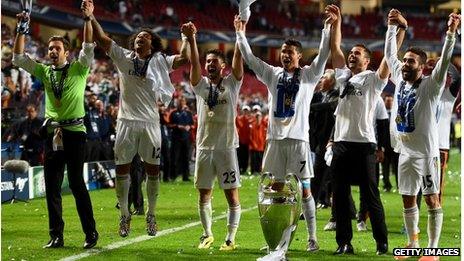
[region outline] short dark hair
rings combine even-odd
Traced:
[[[211,54],[215,55],[225,63],[226,62],[224,53],[221,50],[217,49],[211,49],[207,51],[206,50],[206,54],[205,56],[209,55],[207,54]]]
[[[63,44],[64,50],[67,51],[70,49],[70,44],[68,40],[62,36],[58,36],[54,35],[56,36],[51,36],[48,41],[48,44],[50,44],[50,42],[55,41],[61,41]]]
[[[361,44],[357,44],[353,46],[355,47],[359,47],[363,49],[364,50],[364,54],[368,57],[367,58],[371,59],[372,55],[372,53],[365,45]]]
[[[420,64],[426,64],[427,59],[427,55],[421,48],[415,47],[410,47],[406,50],[406,54],[407,52],[411,52],[417,55],[419,55],[420,59],[420,61],[419,59]]]
[[[298,41],[298,40],[291,38],[284,40],[284,44],[288,45],[295,46],[297,51],[300,53],[302,53],[303,50],[301,42]]]
[[[135,40],[138,34],[142,32],[145,32],[151,35],[151,42],[152,40],[151,47],[152,53],[159,52],[163,50],[162,42],[161,41],[161,37],[157,34],[153,32],[152,31],[150,28],[141,28],[139,31],[134,34],[131,35],[128,41],[130,50],[134,50],[135,42]]]

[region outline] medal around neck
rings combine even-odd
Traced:
[[[207,114],[208,114],[208,117],[212,118],[215,114],[213,110],[209,110]]]

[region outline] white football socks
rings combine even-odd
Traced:
[[[409,245],[414,248],[418,248],[419,247],[418,234],[417,227],[418,229],[419,217],[419,211],[417,205],[413,207],[405,209],[403,211],[404,222],[406,230],[408,237],[408,245]]]
[[[130,215],[128,207],[128,196],[130,187],[131,179],[130,181],[130,176],[127,172],[127,174],[121,175],[116,175],[116,193],[119,204],[121,216],[124,216],[129,217]]]
[[[227,224],[228,232],[226,237],[226,241],[229,240],[232,242],[235,242],[235,236],[239,225],[241,214],[241,207],[242,206],[239,205],[235,206],[229,206],[229,208],[227,220]]]
[[[148,205],[148,209],[147,214],[151,214],[154,215],[154,213],[156,206],[158,196],[159,192],[159,189],[160,183],[158,174],[157,176],[149,175],[147,173],[146,187],[147,191]]]
[[[200,220],[202,224],[204,231],[204,235],[207,236],[212,236],[213,234],[211,229],[212,223],[212,211],[211,200],[210,200],[206,202],[200,202],[199,205],[199,212]]]
[[[305,218],[307,224],[308,236],[310,240],[317,240],[316,233],[316,209],[314,199],[311,194],[309,197],[305,198],[302,199],[302,206],[303,214]]]
[[[428,248],[437,248],[438,246],[438,242],[441,234],[443,219],[443,211],[441,207],[434,209],[429,209],[428,212],[428,225],[427,229],[429,241],[428,242]]]

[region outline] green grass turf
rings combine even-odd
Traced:
[[[243,213],[236,241],[240,248],[233,252],[223,252],[218,250],[226,235],[226,218],[220,219],[213,223],[213,232],[216,240],[211,250],[200,250],[196,248],[202,230],[200,225],[112,250],[102,248],[117,241],[126,241],[146,234],[144,216],[134,216],[132,222],[132,232],[127,239],[120,238],[117,233],[118,221],[118,211],[114,208],[116,201],[115,191],[111,189],[90,192],[100,238],[96,250],[104,250],[84,259],[91,260],[242,260],[254,260],[266,253],[258,250],[266,244],[260,227],[257,208]],[[45,199],[36,199],[26,203],[2,204],[1,260],[55,260],[85,252],[82,248],[84,237],[76,211],[73,197],[66,194],[63,198],[65,229],[64,238],[66,247],[59,249],[41,249],[48,240],[48,222]],[[318,210],[317,217],[318,238],[321,249],[315,253],[305,252],[306,240],[306,225],[301,220],[287,257],[291,260],[358,260],[362,259],[393,260],[391,250],[395,247],[405,246],[406,236],[400,233],[402,222],[402,205],[400,196],[396,193],[382,193],[382,201],[384,205],[389,236],[390,255],[380,257],[375,255],[375,242],[370,231],[361,233],[356,231],[355,222],[353,222],[354,235],[352,243],[355,249],[355,256],[333,257],[332,252],[336,249],[335,232],[326,232],[322,230],[330,215],[330,209]],[[160,231],[198,221],[197,206],[197,193],[191,183],[179,182],[175,183],[161,183],[157,217]],[[439,247],[461,247],[461,206],[460,155],[456,149],[451,152],[446,184],[444,203],[444,221]],[[258,178],[254,177],[243,177],[240,193],[242,209],[247,209],[256,206]],[[223,193],[216,187],[213,196],[213,216],[218,216],[225,213],[227,206]],[[421,231],[420,238],[421,246],[427,246],[427,213],[424,201],[419,223]],[[359,192],[357,187],[353,187],[353,196],[358,206]],[[459,260],[459,257],[442,257],[442,260]]]

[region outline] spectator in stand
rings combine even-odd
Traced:
[[[164,104],[160,103],[159,102],[160,125],[162,141],[161,150],[161,162],[160,167],[163,173],[163,181],[167,182],[173,180],[173,178],[171,175],[171,146],[172,142],[171,141],[171,129],[168,127],[169,123],[169,116],[170,118],[169,112]]]
[[[179,97],[177,105],[177,109],[173,111],[170,115],[169,125],[171,126],[172,132],[172,143],[171,160],[172,158],[171,178],[174,180],[177,176],[181,175],[183,181],[190,181],[189,175],[190,175],[189,165],[190,157],[191,144],[190,135],[190,130],[193,124],[193,118],[192,114],[188,108],[186,100],[184,97]]]
[[[44,146],[43,141],[39,134],[39,130],[43,123],[43,119],[37,117],[37,111],[35,105],[28,105],[26,108],[26,118],[23,120],[18,122],[11,127],[11,129],[7,135],[6,142],[10,142],[16,140],[20,142],[23,147],[23,150],[21,155],[21,159],[29,162],[29,166],[37,166],[43,164],[43,158]]]
[[[236,117],[236,122],[239,138],[239,148],[237,149],[239,166],[240,172],[242,174],[246,173],[249,163],[249,157],[250,135],[250,124],[252,119],[250,106],[244,105],[242,108],[242,114]]]
[[[100,100],[95,101],[95,106],[99,116],[98,128],[99,130],[101,142],[100,160],[110,160],[114,159],[113,145],[115,134],[115,129],[113,124],[112,119],[105,110],[104,103]]]
[[[97,96],[92,92],[88,97],[88,104],[84,118],[84,124],[86,128],[85,158],[85,162],[98,161],[100,160],[101,149],[102,147],[100,132],[100,125],[101,127],[100,118],[100,114],[95,105],[97,100]]]
[[[249,142],[250,161],[251,173],[254,175],[260,175],[261,173],[262,162],[266,141],[266,136],[268,120],[267,116],[263,115],[261,105],[253,105],[252,120],[250,126],[250,144]]]

